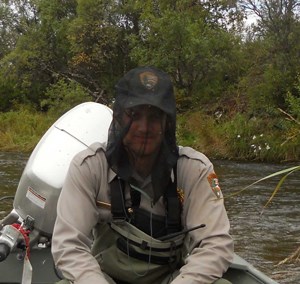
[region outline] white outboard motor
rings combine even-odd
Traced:
[[[21,224],[25,220],[27,228],[34,232],[33,235],[51,237],[56,217],[56,208],[59,195],[70,163],[75,154],[85,149],[95,142],[105,142],[107,139],[108,131],[112,118],[112,110],[106,106],[98,103],[88,102],[76,106],[65,114],[52,125],[39,142],[32,153],[23,172],[18,186],[13,205],[14,209],[6,219],[9,224],[13,220],[18,219]],[[6,242],[6,234],[11,235],[15,230],[11,228],[5,228],[6,224],[2,222],[2,234],[0,237],[0,243]],[[14,245],[9,236],[7,244],[12,249]],[[16,233],[16,242],[19,237]]]

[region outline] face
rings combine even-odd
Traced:
[[[128,109],[126,109],[123,120],[125,123],[125,125],[131,125],[126,135],[123,140],[123,143],[126,148],[137,157],[145,157],[157,153],[160,147],[164,134],[166,122],[166,114],[158,108],[152,106],[146,105],[142,105]]]

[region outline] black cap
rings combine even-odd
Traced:
[[[145,66],[147,67],[138,67],[128,72],[124,77],[120,79],[116,86],[117,96],[115,102],[124,108],[129,108],[140,105],[151,105],[160,109],[173,117],[176,111],[176,106],[173,88],[173,85],[168,74],[154,67]]]

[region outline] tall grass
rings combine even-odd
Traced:
[[[238,113],[231,117],[216,119],[212,116],[209,116],[203,112],[199,112],[187,113],[178,117],[177,137],[180,144],[191,146],[212,158],[232,159],[241,160],[253,160],[271,162],[300,161],[300,135],[294,135],[292,139],[286,139],[290,136],[291,126],[289,122],[283,121],[281,117],[253,117],[249,118],[247,115]]]
[[[210,116],[200,111],[198,112],[192,112],[179,115],[178,114],[177,134],[177,139],[179,144],[183,146],[189,146],[195,148],[195,149],[204,153],[212,158],[227,158],[227,150],[226,141],[223,137],[219,135],[217,122]]]
[[[212,116],[208,115],[202,111],[190,112],[178,115],[177,134],[178,144],[185,146],[190,146],[202,152],[213,159],[227,159],[246,160],[271,161],[275,162],[288,161],[300,161],[300,135],[294,135],[292,140],[286,137],[291,137],[290,132],[293,128],[288,124],[291,122],[282,122],[277,118],[249,118],[245,115],[239,114],[229,118],[216,119]],[[43,135],[48,129],[58,118],[59,114],[53,111],[43,112],[38,112],[31,108],[26,106],[21,106],[17,110],[4,113],[0,113],[0,151],[15,151],[28,152],[32,151],[35,146]]]
[[[27,106],[21,106],[17,111],[13,111],[2,113],[0,113],[0,147],[1,151],[15,151],[28,152],[32,150],[42,136],[55,120],[57,118],[44,113],[40,113],[31,108]]]

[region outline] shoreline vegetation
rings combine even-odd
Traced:
[[[295,131],[292,119],[285,114],[279,112],[273,117],[248,117],[246,114],[236,113],[229,115],[220,111],[212,113],[204,107],[200,110],[188,111],[178,114],[177,135],[178,144],[192,147],[202,152],[212,159],[219,159],[284,163],[300,161],[299,135],[292,136]],[[53,108],[45,112],[36,111],[33,107],[22,105],[8,112],[0,112],[0,151],[5,152],[21,152],[30,153],[51,125],[65,112],[73,107],[64,105],[62,110]]]
[[[191,0],[159,1],[141,0],[131,1],[57,1],[37,0],[33,1],[1,1],[0,7],[0,151],[13,151],[30,152],[45,132],[59,116],[77,104],[89,100],[110,104],[115,94],[115,83],[129,70],[138,66],[155,66],[169,74],[174,86],[178,110],[178,143],[185,146],[189,145],[213,159],[223,159],[272,162],[298,162],[300,158],[300,69],[299,61],[300,43],[300,2],[296,0],[277,1],[273,0],[261,1],[240,0],[236,1],[195,1]],[[256,19],[250,25],[249,20],[253,15]]]

